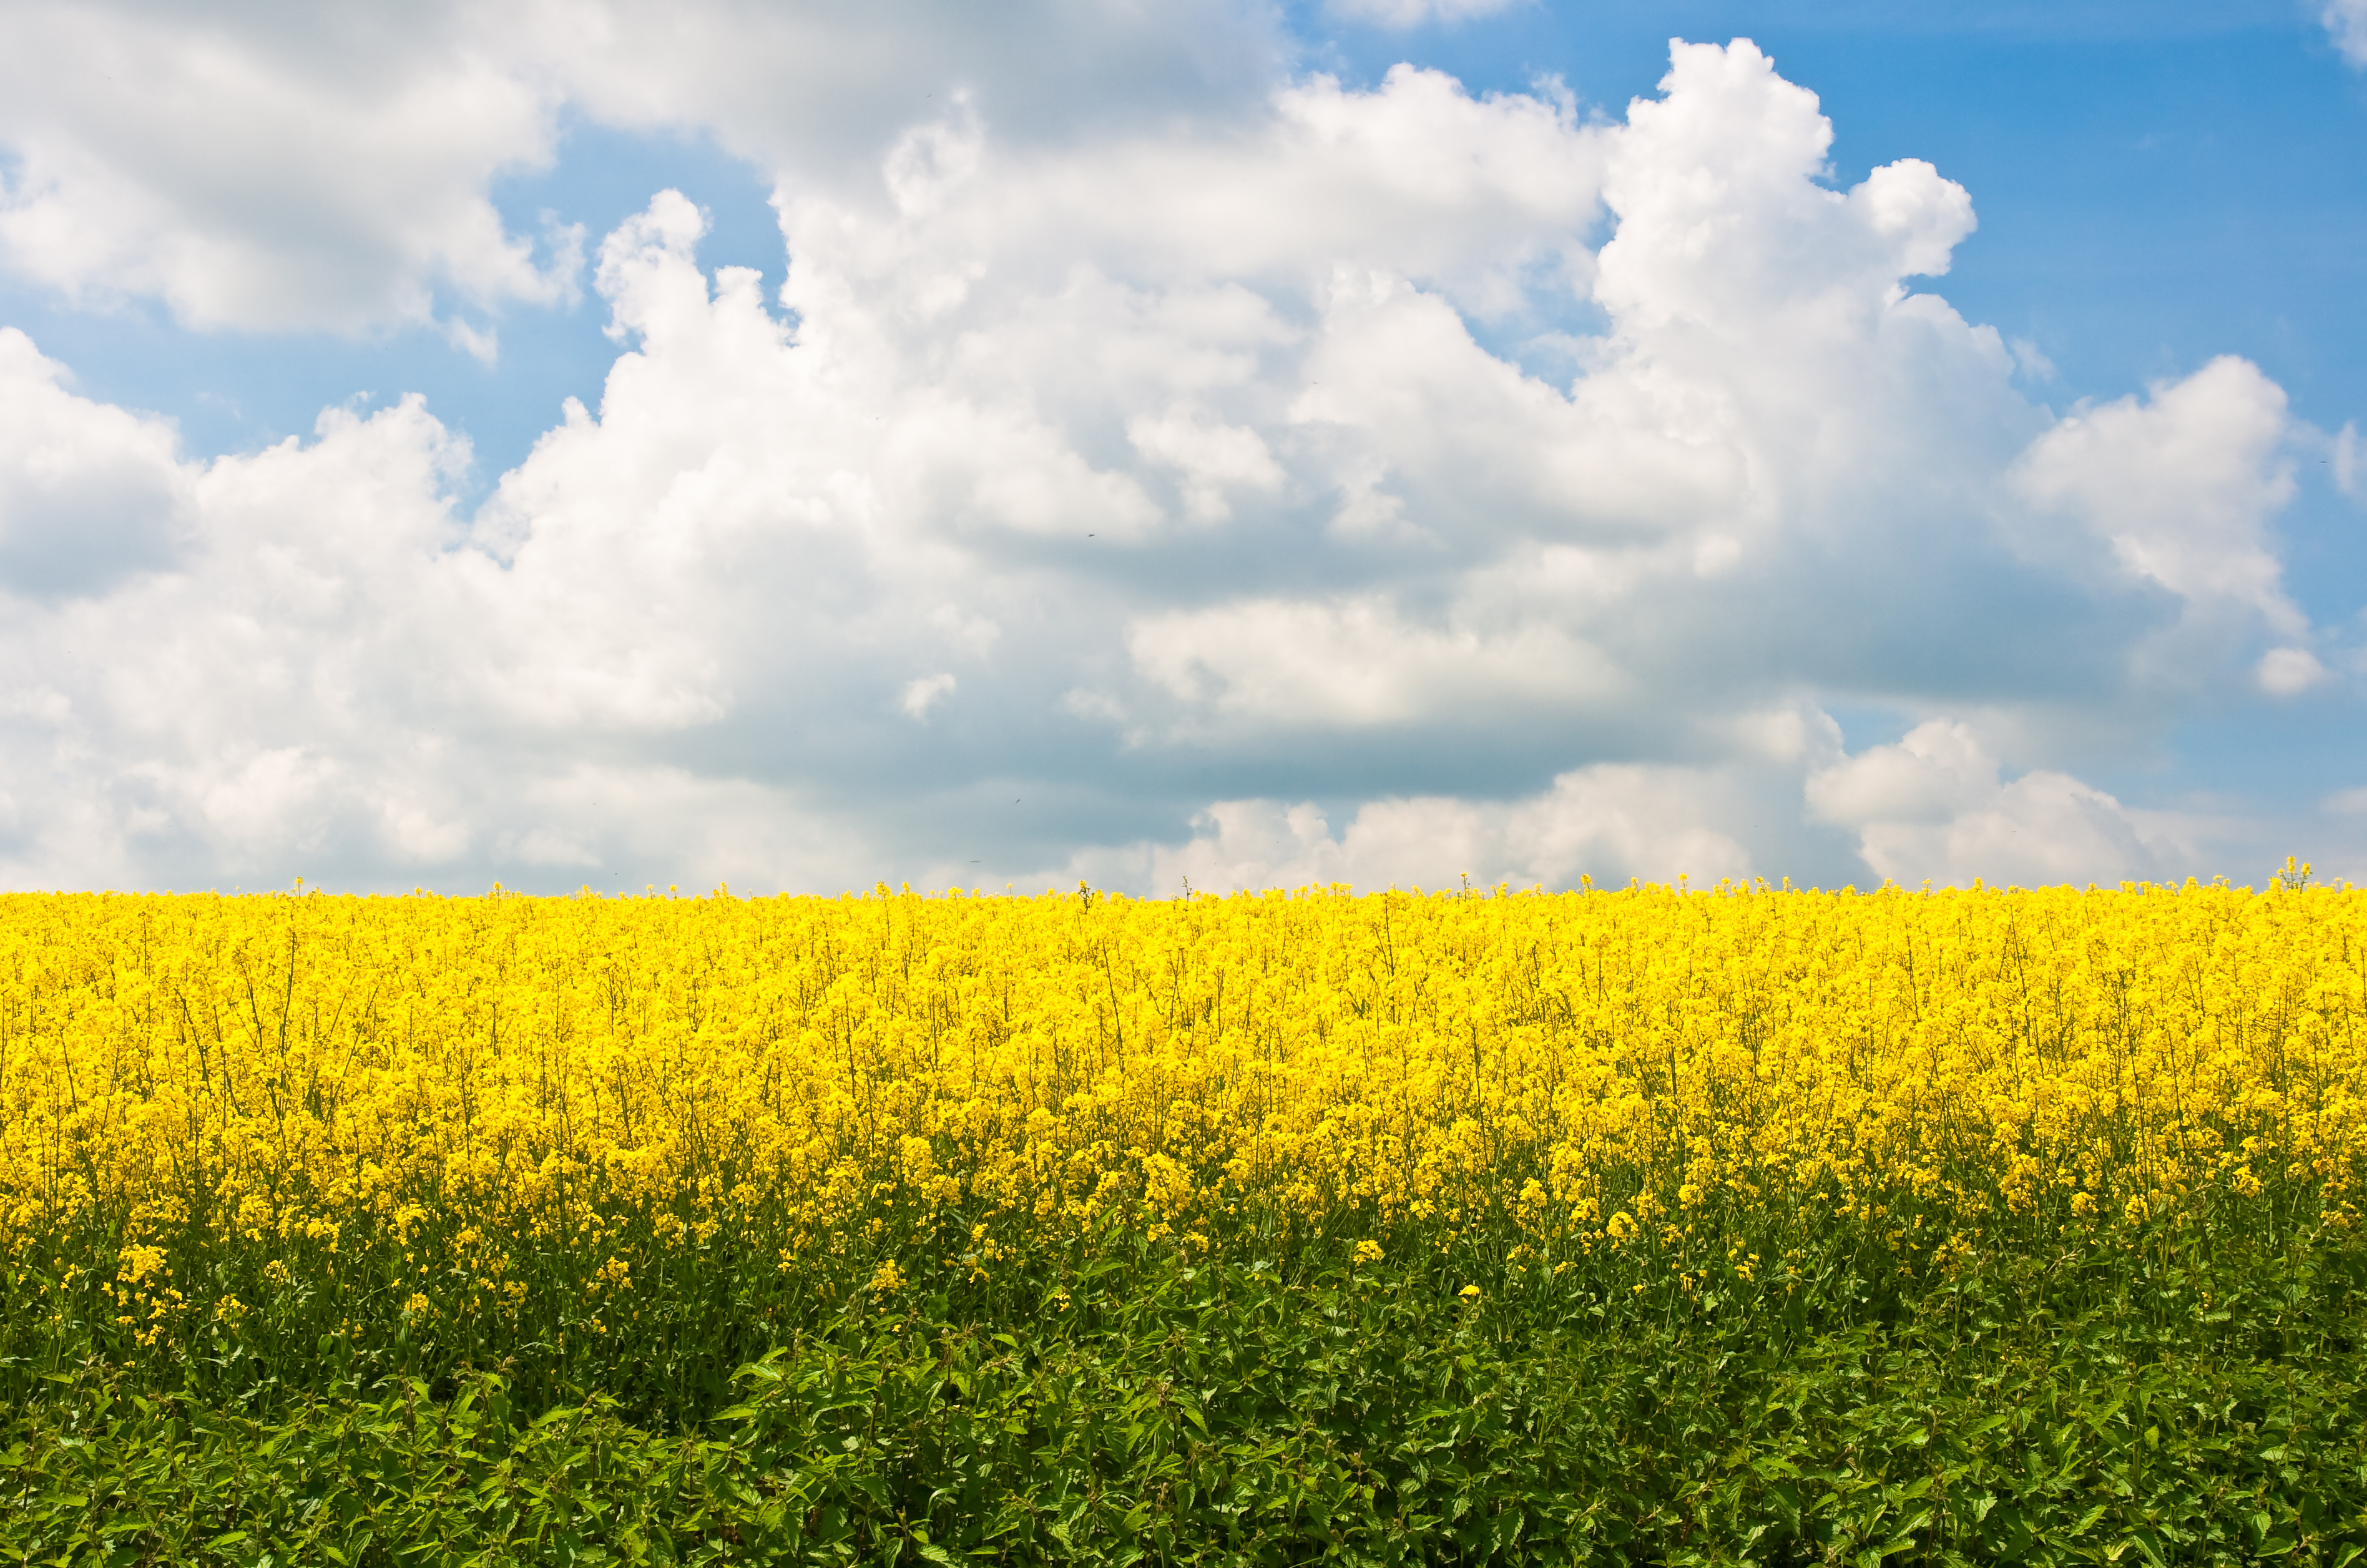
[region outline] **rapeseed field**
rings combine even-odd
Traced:
[[[2367,1407],[2357,1364],[2367,1160],[2367,892],[2318,888],[2292,862],[2268,887],[1812,892],[1769,885],[1195,897],[873,893],[839,899],[20,895],[0,899],[0,1380],[12,1411],[0,1547],[30,1561],[2351,1561],[2367,1543]]]

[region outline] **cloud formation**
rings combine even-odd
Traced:
[[[706,133],[765,166],[825,179],[872,165],[882,142],[966,92],[1011,136],[1039,129],[1050,104],[1071,124],[1116,104],[1132,113],[1210,108],[1263,87],[1279,45],[1264,23],[1219,0],[1184,0],[1139,12],[1085,0],[1022,0],[987,11],[936,0],[882,0],[858,7],[786,7],[722,0],[553,0],[492,7],[451,0],[379,0],[300,11],[260,6],[190,7],[140,0],[28,0],[11,7],[0,69],[0,142],[17,164],[0,181],[0,261],[85,303],[154,298],[192,327],[360,333],[437,319],[465,346],[484,343],[486,312],[567,298],[579,284],[582,234],[563,226],[511,233],[489,197],[495,177],[549,166],[568,114],[611,126]]]
[[[1256,28],[1236,20],[1195,57],[1192,114],[1104,89],[1066,130],[1029,117],[1017,85],[1060,66],[996,45],[964,88],[916,104],[846,22],[848,113],[768,103],[720,64],[712,124],[770,160],[790,268],[776,299],[746,269],[701,267],[702,214],[673,191],[599,241],[587,270],[619,349],[596,410],[575,404],[473,512],[454,500],[468,443],[416,401],[328,411],[311,440],[198,462],[156,421],[88,400],[20,334],[1,335],[0,560],[9,689],[0,703],[0,879],[14,882],[574,885],[726,879],[745,888],[1094,878],[1138,887],[1648,877],[2044,881],[2183,873],[2208,826],[2126,809],[2074,766],[2100,732],[2150,745],[2198,704],[2289,701],[2351,676],[2339,631],[2312,625],[2284,588],[2272,533],[2296,443],[2331,444],[2240,359],[2060,417],[2020,391],[2013,354],[1931,290],[1976,220],[1966,191],[1914,158],[1838,187],[1819,103],[1750,43],[1676,46],[1658,94],[1601,119],[1548,92],[1476,97],[1442,74],[1400,66],[1369,90],[1261,69]],[[545,156],[548,104],[565,93],[654,123],[691,112],[648,17],[558,5],[527,13],[556,74],[477,159]],[[474,255],[484,299],[561,278],[498,233]],[[357,324],[427,306],[352,281],[321,319]],[[445,171],[379,222],[424,222],[481,176]],[[1850,751],[1833,711],[1908,714],[1904,739]],[[429,41],[384,69],[458,81],[453,44]],[[1169,18],[1094,48],[1149,72]],[[764,62],[812,31],[764,12],[746,49]],[[164,227],[101,253],[164,267]],[[605,50],[647,49],[649,72],[604,78]],[[25,189],[83,199],[28,160]]]
[[[1907,884],[1926,881],[1965,886],[1982,877],[2000,884],[2156,879],[2180,868],[2179,847],[2158,830],[2150,833],[2112,796],[2057,771],[2033,770],[2009,782],[2001,779],[1999,760],[1967,724],[1937,719],[1919,726],[1896,744],[1879,745],[1809,773],[1806,798],[1817,817],[1854,829],[1864,862],[1881,877]]]
[[[0,328],[0,426],[10,437],[0,448],[0,587],[35,603],[100,593],[140,573],[172,566],[186,539],[193,481],[176,460],[177,437],[164,421],[82,401],[70,391],[64,368],[42,358],[30,339],[15,328]]]
[[[538,236],[507,233],[485,190],[498,172],[547,165],[553,153],[555,94],[472,50],[458,10],[359,6],[211,17],[182,7],[34,2],[11,10],[8,50],[0,52],[0,133],[17,165],[0,185],[0,253],[13,269],[89,304],[123,297],[158,298],[184,323],[201,327],[358,329],[431,317],[440,290],[475,307],[562,299],[575,287],[580,234],[560,228]]]

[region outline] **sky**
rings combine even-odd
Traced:
[[[2367,874],[2367,3],[1475,0],[1100,0],[412,4],[0,3],[0,886],[25,888],[825,892],[871,888],[1205,890],[1789,880],[1804,887],[2264,880],[2291,853],[2333,881]]]

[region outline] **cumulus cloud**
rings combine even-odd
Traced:
[[[360,332],[438,317],[470,353],[490,348],[481,323],[452,323],[450,310],[562,301],[578,286],[581,233],[564,227],[521,234],[507,231],[489,195],[498,176],[550,165],[564,113],[604,124],[710,134],[764,167],[835,174],[968,87],[1009,131],[1037,123],[1048,104],[1086,116],[1095,102],[1173,110],[1261,88],[1277,46],[1263,23],[1229,5],[1195,0],[1143,10],[1079,0],[1034,0],[992,10],[920,0],[828,8],[748,6],[737,0],[542,0],[518,6],[382,0],[294,12],[269,6],[179,6],[142,0],[31,0],[11,7],[0,70],[0,141],[16,167],[0,184],[0,257],[20,274],[86,302],[153,297],[196,327]]]
[[[1896,744],[1876,746],[1814,771],[1806,778],[1806,801],[1818,818],[1855,830],[1863,860],[1886,880],[1964,885],[1979,877],[1999,885],[2153,879],[2186,862],[2175,845],[2157,832],[2150,834],[2114,797],[2060,772],[2035,769],[2005,782],[1999,760],[1965,722],[1938,719],[1920,725]]]
[[[296,13],[208,14],[181,7],[34,2],[10,13],[10,48],[0,53],[0,140],[15,155],[16,168],[0,185],[0,253],[16,271],[85,302],[138,295],[163,300],[184,323],[205,327],[356,329],[431,316],[440,289],[477,307],[563,299],[575,286],[579,233],[563,228],[533,236],[508,233],[486,194],[495,174],[549,162],[557,100],[549,89],[470,49],[457,11],[440,7],[343,7]]]
[[[23,332],[0,327],[0,426],[9,436],[0,446],[0,588],[40,600],[101,592],[141,572],[165,569],[186,541],[190,483],[177,459],[177,436],[166,422],[81,399],[73,393],[65,368],[43,357]]]
[[[1410,624],[1391,606],[1366,598],[1331,604],[1255,601],[1139,619],[1128,629],[1128,648],[1138,669],[1164,692],[1217,717],[1304,729],[1385,725],[1428,718],[1472,705],[1525,708],[1580,699],[1618,676],[1600,656],[1549,627],[1524,627],[1493,637],[1465,628],[1434,629]]]
[[[375,884],[725,880],[752,888],[1090,875],[1137,886],[1693,877],[2030,879],[2167,873],[2193,859],[2188,838],[2082,780],[2044,738],[2112,723],[2163,733],[2191,690],[2253,701],[2347,678],[2282,588],[2271,532],[2298,427],[2277,388],[2240,360],[2061,418],[2018,390],[2012,352],[1929,290],[1975,222],[1967,192],[1915,159],[1837,185],[1821,108],[1752,44],[1677,45],[1657,95],[1597,119],[1551,93],[1475,96],[1442,74],[1401,67],[1367,89],[1313,75],[1231,87],[1260,36],[1246,23],[1199,48],[1195,113],[1126,112],[1109,87],[1061,134],[1014,97],[1034,66],[1001,41],[966,75],[934,53],[900,75],[845,31],[845,83],[802,63],[780,80],[861,99],[844,128],[811,106],[759,104],[735,49],[678,54],[641,12],[552,6],[589,30],[549,58],[565,92],[652,123],[682,110],[667,74],[708,59],[718,125],[771,159],[790,267],[774,300],[747,269],[702,267],[703,214],[670,191],[599,241],[588,273],[617,350],[596,408],[575,403],[473,512],[454,500],[468,443],[417,402],[330,411],[310,440],[198,462],[156,421],[80,398],[28,341],[1,342],[0,542],[11,604],[0,711],[0,879],[228,882],[298,873]],[[1897,745],[1846,756],[1827,710],[1850,702],[1931,719]],[[1145,37],[1082,8],[1116,79],[1154,71]],[[763,11],[745,51],[761,62],[822,24]],[[1489,345],[1557,334],[1567,369],[1548,377]],[[2142,655],[2180,636],[2176,690]],[[647,81],[601,64],[628,47],[651,53]]]
[[[1192,839],[1177,847],[1158,844],[1079,855],[1061,873],[1171,892],[1185,884],[1205,892],[1342,883],[1362,887],[1441,888],[1460,885],[1576,886],[1586,876],[1612,886],[1634,877],[1673,882],[1683,877],[1701,886],[1750,878],[1751,854],[1727,829],[1750,813],[1746,782],[1722,770],[1601,765],[1563,775],[1540,794],[1499,803],[1445,797],[1391,798],[1364,802],[1336,836],[1319,805],[1260,800],[1217,801],[1194,816]]]
[[[2180,382],[2157,386],[2146,401],[2134,396],[2073,413],[2032,447],[2016,472],[2020,491],[2041,507],[2070,512],[2108,541],[2117,561],[2132,576],[2155,583],[2201,608],[2230,607],[2252,612],[2278,632],[2296,632],[2305,621],[2282,587],[2282,565],[2266,540],[2267,520],[2290,499],[2294,486],[2291,464],[2277,455],[2289,432],[2285,394],[2249,362],[2225,356]]]

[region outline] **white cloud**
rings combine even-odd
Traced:
[[[18,165],[0,193],[0,252],[17,272],[85,301],[126,295],[157,297],[194,326],[349,329],[429,317],[440,288],[480,306],[561,300],[574,286],[576,233],[508,234],[485,193],[495,174],[549,163],[557,100],[548,89],[472,49],[459,12],[443,7],[356,7],[242,17],[165,7],[35,2],[12,8],[0,64],[0,136]]]
[[[953,693],[957,686],[957,678],[951,673],[940,673],[915,678],[904,687],[899,706],[906,715],[915,720],[925,720],[932,707]]]
[[[1677,43],[1660,99],[1634,103],[1612,163],[1605,196],[1623,219],[1621,232],[1603,250],[1599,298],[1644,326],[1678,323],[1747,330],[1754,314],[1763,328],[1784,329],[1789,315],[1829,328],[1897,306],[1906,276],[1945,273],[1952,250],[1976,225],[1969,195],[1920,159],[1881,166],[1846,194],[1818,186],[1833,134],[1813,92],[1782,80],[1764,53],[1741,40],[1733,48]]]
[[[1818,818],[1855,830],[1862,857],[1881,877],[1902,883],[1938,882],[1962,886],[1979,877],[2000,885],[2157,878],[2183,868],[2184,857],[2159,833],[2150,833],[2112,796],[2064,773],[2034,769],[2009,782],[2000,780],[1999,763],[1966,724],[1936,719],[1919,726],[1896,744],[1879,745],[1810,773],[1806,789],[1810,808]]]
[[[2274,696],[2283,697],[2295,695],[2327,679],[2329,673],[2319,660],[2307,650],[2295,647],[2279,647],[2265,653],[2256,665],[2256,676],[2261,689]]]
[[[167,568],[187,542],[189,482],[177,459],[176,433],[166,422],[77,398],[63,367],[41,356],[30,339],[14,327],[0,332],[0,590],[42,599],[102,592],[136,574]]]
[[[716,125],[773,159],[790,267],[776,302],[747,269],[701,269],[702,215],[669,191],[601,241],[591,274],[619,349],[595,410],[575,403],[471,517],[451,497],[469,449],[417,402],[325,414],[312,439],[200,463],[181,457],[166,425],[79,397],[21,336],[1,338],[0,558],[19,612],[0,625],[0,880],[589,880],[848,885],[927,869],[988,882],[1030,868],[1196,882],[1746,876],[2113,876],[2185,862],[2170,830],[2072,776],[2093,768],[2047,740],[2112,724],[2142,746],[2180,711],[2135,654],[2203,611],[2238,630],[2180,653],[2230,702],[2348,677],[2284,597],[2268,524],[2288,486],[2282,393],[2240,360],[2058,421],[2019,392],[2013,354],[1909,278],[1942,276],[1974,220],[1966,192],[1913,159],[1833,190],[1819,107],[1750,45],[1677,47],[1660,96],[1598,124],[1553,94],[1473,97],[1441,74],[1399,68],[1368,91],[1310,76],[1230,99],[1209,85],[1257,50],[1245,24],[1187,71],[1223,112],[1090,116],[1062,130],[1016,102],[1025,51],[997,40],[968,75],[937,42],[912,70],[947,96],[912,100],[859,28],[764,11],[742,48],[698,53],[640,13],[558,4],[515,25],[548,43],[564,14],[588,30],[552,52],[549,91],[646,124],[685,112],[704,58]],[[1825,705],[1978,715],[1846,758]],[[769,108],[736,73],[791,40],[846,43],[842,83],[800,63]],[[1145,39],[1184,40],[1193,8],[1078,45],[1160,82]],[[1568,338],[1567,379],[1530,371],[1488,345],[1545,324]],[[335,306],[349,324],[413,308],[375,283]],[[461,72],[433,29],[386,72]],[[859,104],[838,131],[795,85]],[[646,79],[609,68],[633,48],[651,54]],[[270,271],[219,274],[226,301]],[[436,190],[481,188],[459,163]]]
[[[1806,797],[1813,812],[1825,820],[1847,824],[1872,822],[1943,823],[1993,801],[1999,791],[1999,764],[1965,723],[1934,720],[1918,727],[1897,744],[1879,746],[1814,773],[1807,781]]]
[[[578,109],[606,123],[638,127],[703,126],[763,166],[828,179],[856,169],[870,176],[883,150],[966,93],[970,109],[1011,140],[1068,142],[1111,127],[1228,111],[1265,96],[1285,47],[1268,12],[1223,0],[1175,0],[1157,7],[1070,0],[1018,0],[988,9],[950,0],[876,0],[860,7],[764,6],[725,0],[551,0],[489,14],[472,8],[493,49],[565,84]]]
[[[1232,516],[1231,492],[1271,494],[1283,488],[1286,476],[1264,441],[1254,429],[1205,422],[1181,407],[1159,416],[1137,416],[1127,426],[1128,440],[1146,459],[1177,472],[1187,516],[1195,522],[1223,522]]]
[[[1204,107],[1261,89],[1278,45],[1265,22],[1232,5],[1194,0],[1146,9],[1042,0],[984,10],[932,0],[885,0],[855,8],[753,7],[730,0],[558,0],[491,7],[447,0],[379,0],[293,12],[277,6],[188,7],[136,0],[30,0],[11,6],[0,62],[0,142],[17,167],[0,186],[0,258],[20,274],[91,304],[126,296],[159,299],[192,326],[357,332],[441,317],[464,351],[481,348],[482,326],[452,327],[454,301],[481,310],[566,300],[577,285],[580,233],[563,228],[523,235],[506,230],[489,194],[497,177],[550,165],[564,113],[609,125],[708,132],[764,167],[835,176],[869,159],[967,84],[1008,129],[1051,109],[1090,119],[1097,104],[1140,113]],[[907,146],[913,178],[942,149],[923,128]]]
[[[1603,885],[1620,885],[1632,877],[1671,882],[1683,876],[1699,887],[1752,876],[1752,857],[1735,836],[1704,820],[1741,815],[1738,781],[1718,771],[1612,765],[1566,773],[1543,793],[1501,803],[1429,796],[1365,801],[1337,837],[1317,805],[1259,800],[1217,801],[1194,817],[1194,837],[1177,848],[1153,844],[1080,855],[1061,874],[1130,882],[1163,893],[1184,883],[1206,892],[1347,883],[1358,887],[1455,887],[1467,876],[1475,886],[1576,886],[1584,875]]]
[[[2306,624],[2281,585],[2282,568],[2266,538],[2268,520],[2293,494],[2293,468],[2279,450],[2290,433],[2285,394],[2250,363],[2232,357],[2218,358],[2180,382],[2157,384],[2146,402],[2132,396],[2098,407],[2081,407],[2033,445],[2016,472],[2019,490],[2039,507],[2073,513],[2108,540],[2119,563],[2135,577],[2152,581],[2204,610],[2232,607],[2256,613],[2271,630],[2291,635]]]
[[[1367,726],[1433,718],[1479,706],[1568,705],[1604,692],[1618,677],[1601,656],[1553,627],[1517,628],[1493,636],[1465,627],[1429,628],[1410,623],[1387,601],[1360,597],[1334,603],[1248,601],[1211,609],[1144,618],[1128,628],[1128,648],[1137,667],[1163,691],[1192,705],[1207,704],[1217,716],[1293,726]]]
[[[2342,54],[2354,66],[2367,68],[2367,0],[2327,0],[2321,13],[2321,20]]]

